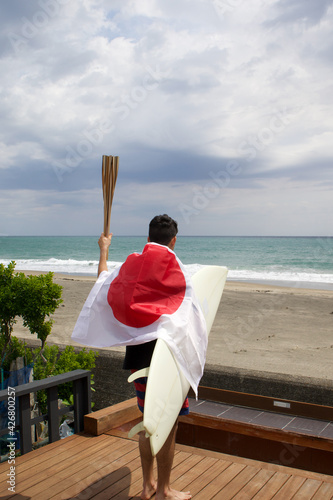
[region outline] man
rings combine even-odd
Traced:
[[[143,489],[141,497],[142,500],[148,500],[156,493],[156,500],[187,500],[191,498],[190,492],[180,492],[175,490],[170,487],[170,477],[174,454],[176,433],[178,424],[176,422],[166,442],[156,457],[158,478],[156,483],[154,478],[153,469],[153,465],[154,459],[151,453],[149,439],[145,437],[145,432],[139,432],[139,446],[143,475]],[[165,214],[154,217],[149,225],[149,229],[148,244],[153,243],[165,246],[173,251],[176,243],[178,229],[177,222]],[[156,340],[139,345],[127,346],[124,364],[124,369],[131,369],[132,371],[149,366]],[[100,257],[98,269],[98,275],[107,270],[107,261],[108,249],[111,242],[112,234],[107,237],[102,234],[99,240],[100,253]],[[135,382],[138,400],[138,405],[143,413],[144,398],[146,379],[139,379]],[[181,413],[184,414],[188,413],[188,401],[186,397]],[[117,301],[117,295],[115,295],[113,300]],[[112,308],[112,300],[110,304]]]

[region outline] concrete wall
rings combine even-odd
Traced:
[[[328,406],[333,406],[333,384],[332,380],[324,381],[320,379],[315,379],[304,377],[298,377],[271,373],[259,371],[254,371],[209,365],[206,365],[204,374],[199,385],[210,387],[271,397]]]
[[[96,391],[92,395],[92,399],[95,403],[93,410],[101,409],[134,397],[135,393],[134,385],[127,382],[127,378],[131,373],[127,370],[122,369],[124,355],[122,353],[105,351],[100,351],[99,355],[96,359],[96,367],[93,371],[94,377],[94,387]]]
[[[200,384],[203,386],[278,398],[329,406],[333,406],[333,380],[325,381],[311,378],[290,376],[258,371],[254,371],[211,365],[206,365],[204,374]],[[124,354],[116,351],[97,350],[99,354],[96,360],[96,366],[93,371],[94,377],[94,391],[91,396],[94,403],[94,411],[104,408],[131,398],[135,396],[134,386],[126,381],[130,371],[122,369]],[[62,350],[66,346],[60,346]],[[33,341],[28,344],[34,345]]]
[[[200,385],[210,387],[271,397],[285,399],[329,406],[333,406],[333,386],[332,381],[326,381],[282,375],[264,372],[257,372],[211,365],[207,365]],[[123,354],[103,351],[97,358],[96,367],[94,371],[96,392],[93,396],[96,410],[122,401],[135,396],[134,386],[126,381],[130,371],[122,370]]]

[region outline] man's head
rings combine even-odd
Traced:
[[[149,232],[148,241],[168,246],[169,248],[173,249],[175,245],[176,241],[176,236],[178,232],[178,226],[177,222],[167,215],[165,214],[156,216],[152,219],[149,225]]]

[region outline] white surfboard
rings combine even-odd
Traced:
[[[176,421],[184,401],[191,386],[184,376],[167,344],[162,339],[158,339],[152,357],[150,367],[135,372],[128,378],[129,382],[144,376],[148,376],[145,398],[143,420],[130,431],[129,436],[132,436],[138,432],[144,430],[149,438],[153,457],[157,454],[162,447],[170,433]],[[227,267],[215,266],[205,266],[192,276],[192,282],[206,321],[208,335],[210,331],[220,302],[228,271]]]

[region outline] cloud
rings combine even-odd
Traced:
[[[70,233],[70,224],[79,224],[79,208],[72,205],[74,199],[97,203],[101,180],[101,159],[103,154],[120,155],[120,169],[117,188],[127,200],[116,205],[124,233],[146,226],[148,214],[175,208],[182,202],[193,207],[194,190],[204,190],[214,176],[227,172],[230,178],[222,197],[211,198],[207,207],[195,215],[193,229],[199,233],[215,227],[224,235],[224,228],[214,214],[229,212],[230,221],[237,215],[237,227],[241,234],[251,227],[259,235],[260,222],[267,218],[265,191],[271,204],[272,230],[281,233],[283,226],[273,214],[284,202],[296,221],[295,200],[302,200],[305,193],[312,193],[310,199],[319,206],[308,213],[329,212],[333,204],[323,192],[332,187],[331,157],[332,153],[332,42],[333,10],[331,1],[271,1],[255,0],[177,1],[145,0],[141,2],[86,0],[79,3],[66,0],[33,0],[28,2],[14,1],[1,3],[1,32],[0,69],[2,76],[0,95],[0,189],[3,199],[14,193],[18,203],[10,215],[12,233],[50,227],[53,231]],[[294,196],[279,197],[274,185],[285,186]],[[30,223],[20,224],[25,205],[30,207]],[[47,222],[47,214],[54,211],[58,212],[51,227]],[[2,204],[2,220],[7,217],[6,204]],[[308,234],[316,232],[318,225],[307,227]],[[286,230],[296,225],[286,218]],[[91,234],[94,221],[84,227]],[[231,200],[242,199],[239,209]],[[327,234],[332,230],[330,224],[325,221]],[[255,196],[262,202],[252,206]],[[37,228],[34,217],[41,221]]]
[[[277,15],[273,20],[267,23],[269,26],[279,25],[294,24],[298,22],[305,23],[308,25],[315,25],[321,21],[331,6],[332,8],[332,0],[317,0],[314,2],[311,0],[280,0],[276,3],[275,8]]]

